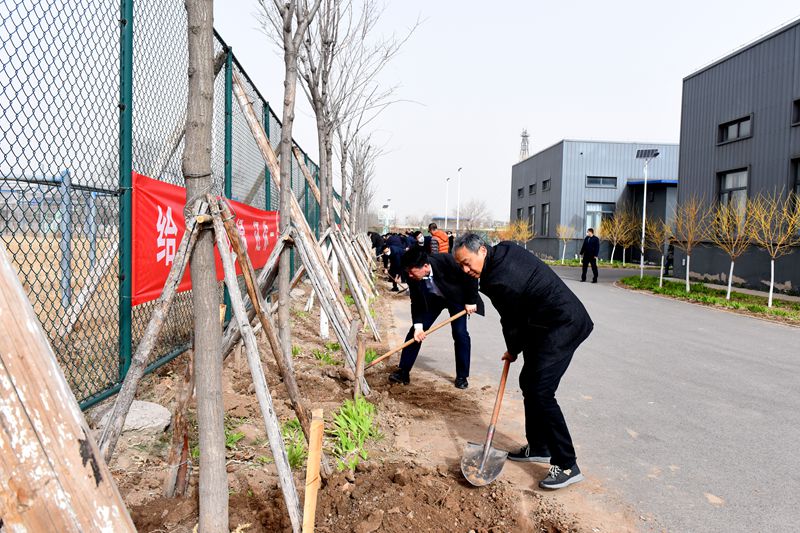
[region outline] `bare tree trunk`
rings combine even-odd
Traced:
[[[690,259],[691,257],[689,253],[687,253],[686,260],[685,284],[685,290],[688,294],[690,291]]]
[[[296,96],[297,70],[297,51],[285,45],[284,50],[285,71],[281,137],[279,149],[280,155],[280,231],[284,235],[291,223],[292,192],[291,184],[292,134]],[[281,256],[278,274],[278,327],[284,359],[291,359],[290,304],[290,274],[291,262],[289,253],[287,249]],[[284,26],[284,42],[291,42],[291,18],[289,27]]]
[[[214,257],[214,237],[211,229],[201,229],[191,260],[192,296],[194,313],[195,369],[200,460],[199,499],[199,532],[206,533],[228,531],[228,484],[225,460],[224,414],[222,399],[221,328],[218,313],[219,300]],[[213,0],[185,0],[188,22],[188,37],[189,59],[185,146],[182,164],[186,183],[187,207],[211,191],[211,122],[213,114]]]
[[[317,131],[319,148],[320,204],[320,213],[319,228],[320,234],[330,227],[334,219],[331,215],[332,183],[332,177],[329,172],[330,166],[328,163],[329,152],[326,146],[327,141],[322,116],[322,111],[317,111]]]
[[[734,262],[732,259],[730,266],[727,288],[726,300],[730,300],[731,291],[732,283],[732,279],[734,267]]]

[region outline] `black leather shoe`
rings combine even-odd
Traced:
[[[460,389],[464,389],[468,388],[468,382],[467,378],[456,378],[454,383],[456,388]]]
[[[597,283],[597,280],[595,279],[590,283]]]
[[[388,376],[389,381],[393,383],[403,384],[406,385],[410,383],[410,379],[409,372],[405,371],[401,369],[399,369]]]

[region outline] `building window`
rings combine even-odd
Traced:
[[[524,188],[518,188],[517,190],[517,194],[518,198],[523,198],[524,196]]]
[[[724,143],[736,140],[750,137],[752,128],[752,116],[748,116],[739,119],[721,124],[718,131],[718,143]]]
[[[528,209],[528,225],[530,230],[533,231],[535,230],[535,206],[529,206]]]
[[[792,126],[796,126],[800,125],[800,97],[799,99],[794,100],[793,104],[792,119]]]
[[[550,208],[549,203],[542,205],[541,224],[540,229],[541,227],[541,235],[545,237],[548,235],[549,229],[549,214]]]
[[[516,213],[516,220],[522,220],[523,216],[523,208],[517,208]]]
[[[792,169],[794,186],[793,189],[796,195],[800,196],[800,158],[793,160],[792,165]]]
[[[535,184],[530,184],[528,188],[528,194],[530,195],[534,195],[536,192],[536,184],[534,183]]]
[[[542,191],[546,191],[550,190],[550,179],[546,179],[548,180],[543,180],[542,185]]]
[[[586,203],[586,224],[585,229],[593,228],[597,234],[598,233],[603,219],[613,216],[615,209],[615,203]]]
[[[741,169],[720,174],[719,202],[723,205],[730,205],[734,207],[739,211],[743,213],[746,207],[748,178],[748,169]]]
[[[586,187],[617,188],[617,177],[586,176]]]

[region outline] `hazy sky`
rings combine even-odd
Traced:
[[[626,141],[679,142],[682,77],[800,15],[800,4],[795,0],[726,1],[716,0],[684,0],[661,2],[583,0],[554,2],[496,1],[387,0],[381,31],[403,33],[420,17],[423,23],[382,77],[388,84],[401,83],[398,96],[419,103],[400,103],[390,108],[372,125],[388,153],[377,164],[377,207],[391,197],[391,206],[401,220],[408,215],[445,214],[445,177],[452,177],[448,204],[454,213],[456,201],[456,169],[463,166],[461,200],[484,199],[497,219],[508,219],[511,166],[518,161],[521,129],[529,130],[531,154],[564,138]],[[263,93],[278,110],[283,96],[282,58],[258,28],[253,15],[257,8],[254,0],[215,1],[215,25]],[[316,153],[314,118],[300,88],[294,138],[310,153]]]

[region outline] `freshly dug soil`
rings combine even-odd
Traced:
[[[462,436],[454,437],[454,423],[469,427],[469,434],[484,435],[485,406],[491,407],[494,391],[479,389],[467,393],[455,389],[449,381],[418,371],[413,386],[390,385],[386,377],[393,368],[396,360],[369,370],[366,376],[374,392],[368,399],[375,405],[382,438],[368,443],[368,458],[353,471],[336,472],[319,491],[316,519],[316,531],[361,533],[413,531],[426,532],[598,532],[592,523],[565,512],[561,503],[530,489],[531,485],[500,478],[490,485],[476,489],[464,480],[453,446],[463,447]],[[244,435],[228,449],[230,530],[250,533],[292,531],[244,355],[237,350],[225,362],[223,381],[227,432]],[[169,500],[161,496],[170,432],[148,445],[119,446],[111,468],[139,532],[192,532],[198,518],[196,459],[191,464],[188,496]],[[292,331],[296,354],[294,364],[299,387],[309,407],[324,408],[326,428],[330,426],[333,412],[352,395],[352,383],[344,369],[342,352],[327,348],[338,364],[328,365],[314,357],[313,351],[326,348],[318,336],[319,312],[301,313],[305,298],[293,301]],[[143,382],[139,397],[171,407],[186,362],[179,360]],[[283,422],[295,418],[267,343],[258,341],[278,419]],[[369,345],[380,354],[389,348],[389,330],[393,327],[392,302],[405,297],[386,293],[373,304],[385,343]],[[302,502],[305,470],[301,465],[293,474]],[[192,445],[196,440],[195,412],[190,411]],[[429,444],[438,441],[450,446],[449,454]],[[414,437],[425,433],[427,445]],[[323,447],[330,451],[328,436]]]

